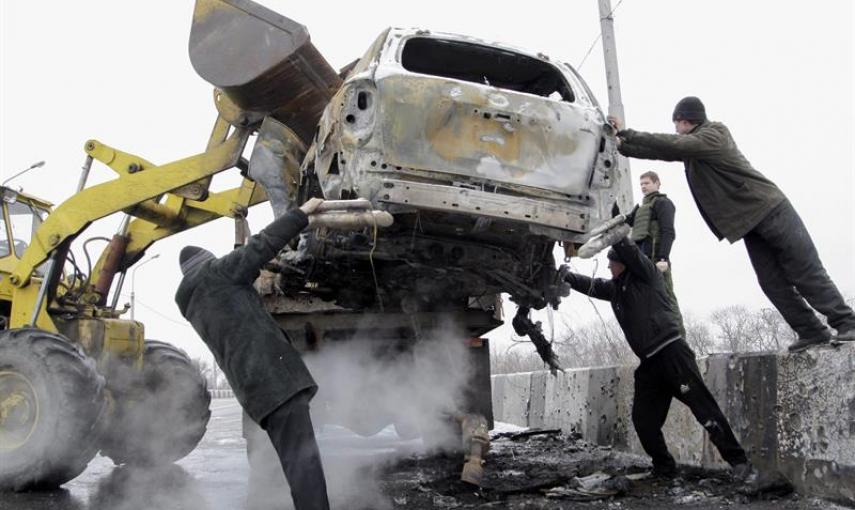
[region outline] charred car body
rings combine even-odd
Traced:
[[[404,353],[414,342],[429,340],[452,322],[465,338],[478,338],[501,324],[500,294],[507,293],[520,308],[512,324],[519,334],[531,336],[544,360],[555,370],[559,365],[540,329],[528,319],[529,310],[557,306],[566,289],[558,280],[553,251],[560,242],[569,258],[593,229],[632,204],[626,161],[619,156],[606,117],[581,77],[569,66],[539,54],[470,37],[412,29],[389,28],[377,38],[363,56],[337,74],[312,45],[304,26],[247,0],[198,0],[190,42],[191,61],[199,74],[218,89],[218,110],[234,124],[257,125],[258,135],[248,166],[248,176],[263,184],[277,215],[315,195],[330,200],[364,199],[395,218],[391,227],[345,232],[320,229],[303,236],[299,244],[282,253],[257,283],[268,307],[295,343],[308,352],[335,341],[367,341],[371,350]],[[461,412],[479,414],[492,423],[489,375],[489,349],[485,341],[470,341],[474,372]],[[367,434],[399,419],[378,408],[376,423],[362,429]]]
[[[340,301],[348,289],[367,288],[366,296],[356,296],[344,306],[377,306],[376,300],[420,310],[444,306],[458,308],[471,298],[507,291],[519,305],[539,308],[559,302],[553,286],[553,243],[582,243],[590,228],[609,218],[616,203],[623,209],[629,198],[614,146],[604,132],[605,118],[584,83],[569,67],[522,51],[461,36],[392,28],[381,35],[354,68],[326,108],[302,170],[307,184],[319,187],[326,198],[368,198],[374,205],[395,214],[395,226],[384,231],[376,244],[366,242],[358,235],[345,239],[326,239],[322,259],[353,260],[354,252],[374,250],[374,259],[400,263],[381,266],[380,296],[373,291],[374,285],[340,285],[330,295]]]

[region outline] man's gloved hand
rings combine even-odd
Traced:
[[[632,210],[626,215],[626,219],[625,223],[631,226],[632,227],[634,227],[634,222],[636,214],[639,208],[639,204],[636,204]]]
[[[664,260],[660,260],[655,263],[657,269],[662,273],[663,273],[667,272],[670,266],[669,262]]]
[[[558,280],[571,285],[576,281],[576,275],[570,269],[569,265],[563,264],[558,269]]]

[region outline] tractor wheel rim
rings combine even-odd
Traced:
[[[5,370],[0,372],[0,451],[8,452],[19,448],[27,442],[34,432],[39,421],[39,404],[36,391],[28,378],[24,375],[15,371]]]

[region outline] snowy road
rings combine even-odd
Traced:
[[[211,405],[212,413],[207,432],[200,444],[192,453],[175,465],[155,470],[115,467],[109,458],[97,456],[80,476],[65,485],[60,491],[40,493],[16,494],[0,493],[0,510],[191,510],[235,510],[244,508],[247,495],[248,469],[244,440],[241,436],[241,409],[235,399],[213,399]],[[421,441],[401,441],[389,428],[370,438],[359,437],[342,428],[326,426],[319,433],[319,442],[326,464],[345,458],[355,460],[358,467],[396,455],[417,450]]]

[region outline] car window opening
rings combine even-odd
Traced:
[[[418,37],[407,40],[402,53],[402,65],[407,71],[462,80],[569,102],[574,102],[574,94],[559,70],[547,62],[528,56],[501,49],[466,42],[429,38]]]

